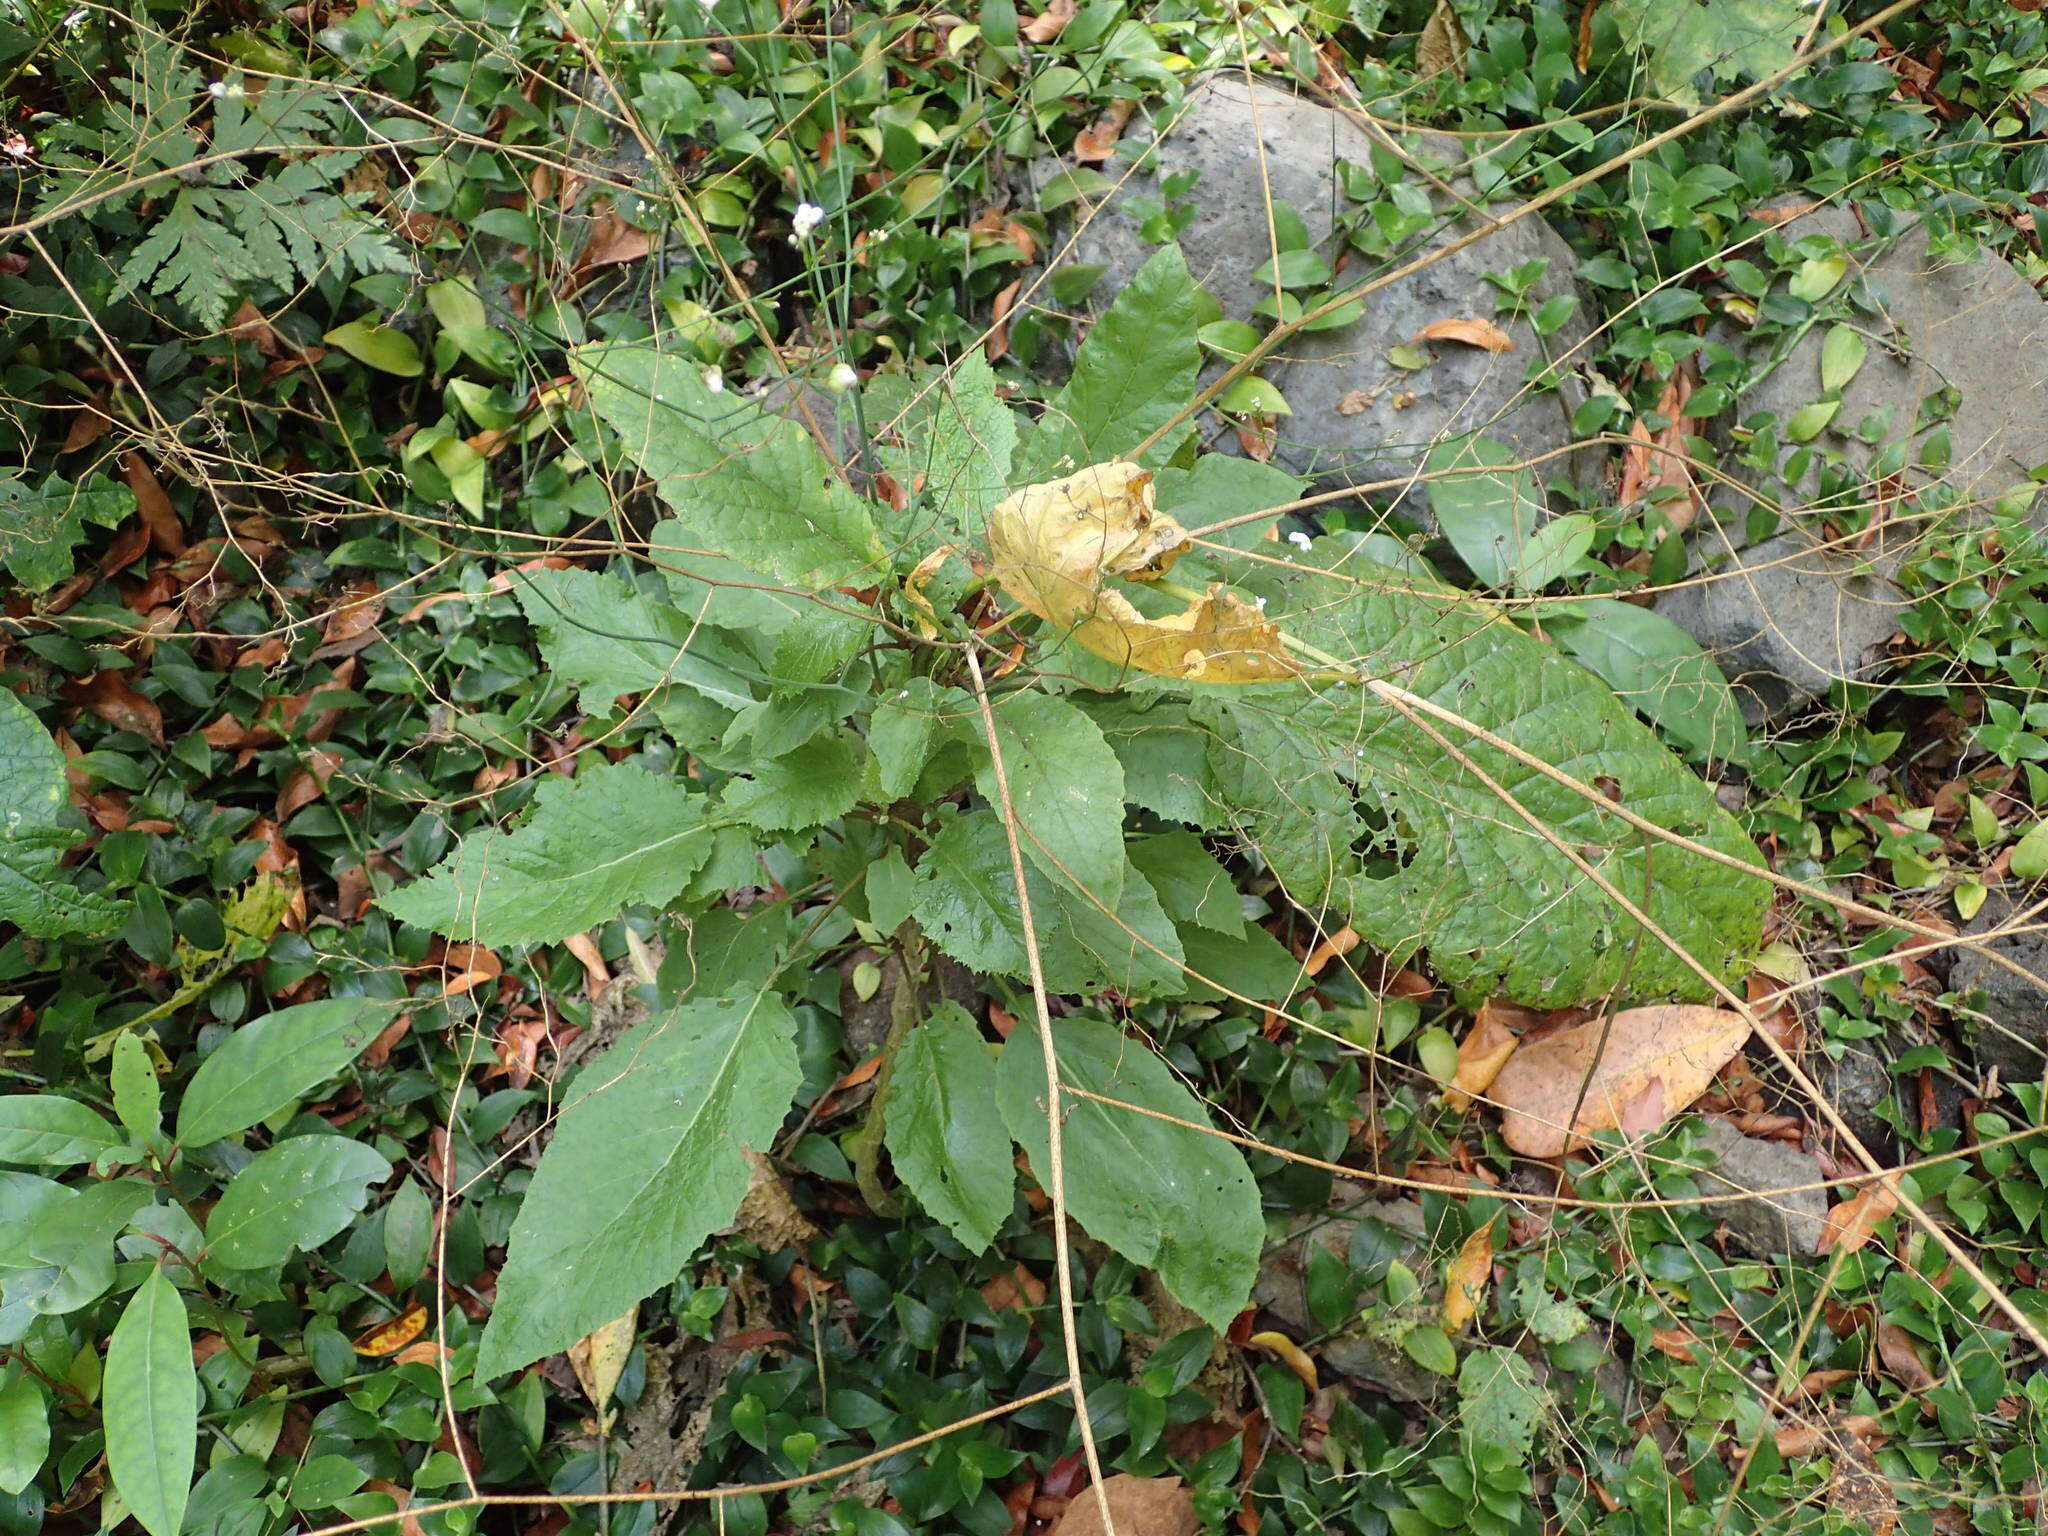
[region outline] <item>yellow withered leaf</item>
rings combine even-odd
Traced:
[[[1147,618],[1120,592],[1104,585],[1111,577],[1145,582],[1160,579],[1190,543],[1184,528],[1155,510],[1151,472],[1120,459],[1086,468],[1070,476],[1017,491],[990,511],[988,533],[993,573],[1006,594],[1099,657],[1147,673],[1209,683],[1269,682],[1300,676],[1302,668],[1287,652],[1279,629],[1260,609],[1216,584],[1180,612],[1160,619]]]

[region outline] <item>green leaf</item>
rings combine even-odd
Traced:
[[[16,582],[33,594],[44,591],[73,573],[73,547],[85,538],[86,523],[115,528],[135,510],[134,496],[124,487],[117,487],[102,477],[103,490],[75,486],[52,473],[37,486],[16,474],[0,475],[0,559]]]
[[[974,350],[941,374],[924,379],[911,402],[885,419],[895,421],[895,435],[913,446],[898,447],[885,442],[880,451],[884,466],[906,487],[918,485],[931,515],[933,542],[967,543],[983,536],[987,510],[1008,493],[1010,467],[1019,436],[1016,413],[997,396],[995,374],[981,353]],[[875,413],[889,408],[872,397],[868,403],[871,428],[879,425]]]
[[[821,825],[846,813],[858,802],[866,752],[860,740],[848,732],[834,731],[818,737],[773,760],[760,765],[750,777],[733,780],[723,792],[725,810],[767,831],[790,831]]]
[[[107,1292],[115,1281],[113,1240],[154,1197],[153,1187],[137,1179],[119,1179],[77,1187],[71,1198],[55,1201],[37,1211],[28,1225],[25,1241],[26,1256],[44,1269],[31,1288],[10,1287],[10,1299],[19,1299],[24,1290],[32,1311],[59,1316],[85,1307]]]
[[[671,677],[734,709],[748,704],[746,681],[730,672],[741,644],[782,683],[817,682],[836,675],[869,635],[872,628],[847,610],[853,601],[837,593],[817,594],[786,588],[773,577],[728,558],[692,548],[686,526],[672,518],[658,523],[649,535],[648,560],[661,571],[678,614],[656,605],[658,630],[605,627],[617,633],[672,634],[691,645],[691,661],[679,672],[665,662]],[[732,639],[707,637],[700,624],[730,630]],[[674,626],[678,615],[684,622],[679,633]]]
[[[617,433],[625,450],[656,483],[657,492],[675,515],[680,533],[692,548],[722,555],[806,592],[870,585],[891,567],[891,555],[865,504],[824,459],[803,427],[708,386],[695,360],[642,345],[607,343],[576,349],[570,363],[598,417]]]
[[[161,1131],[161,1089],[149,1051],[140,1038],[131,1032],[123,1032],[115,1042],[110,1067],[110,1083],[115,1112],[122,1125],[137,1142],[148,1143]]]
[[[88,937],[104,933],[122,922],[127,905],[76,890],[59,873],[60,858],[79,838],[59,822],[69,805],[63,753],[27,706],[10,690],[0,689],[0,921],[12,922],[30,937],[49,939],[72,934]]]
[[[315,1134],[290,1138],[258,1154],[229,1183],[207,1220],[207,1256],[212,1263],[228,1269],[270,1268],[281,1264],[294,1250],[315,1248],[343,1230],[367,1203],[368,1187],[390,1176],[390,1164],[370,1146],[343,1136]]]
[[[402,921],[484,945],[558,942],[639,903],[660,907],[675,898],[711,853],[712,836],[702,814],[703,798],[680,780],[656,775],[631,763],[583,769],[573,781],[544,775],[529,819],[514,832],[471,833],[429,876],[381,897],[378,904]]]
[[[1261,376],[1253,374],[1242,377],[1229,386],[1215,402],[1215,408],[1223,414],[1233,416],[1258,415],[1292,415],[1291,408],[1277,387]]]
[[[1809,442],[1819,435],[1829,424],[1839,411],[1841,402],[1837,400],[1823,400],[1808,404],[1796,410],[1786,422],[1784,434],[1787,441],[1795,443]]]
[[[1717,83],[1768,75],[1791,61],[1807,18],[1796,0],[1611,0],[1611,12],[1625,44],[1648,53],[1648,78],[1653,89],[1671,102],[1689,107],[1701,104],[1698,82],[1705,75]]]
[[[1080,704],[1095,721],[1123,767],[1127,800],[1166,819],[1205,829],[1226,823],[1227,809],[1221,804],[1209,758],[1211,730],[1190,718],[1183,701],[1162,696],[1143,698],[1114,695],[1088,697]]]
[[[474,1373],[483,1382],[568,1346],[673,1280],[708,1234],[731,1219],[751,1181],[745,1150],[764,1148],[780,1126],[799,1081],[794,1018],[779,997],[763,992],[754,996],[683,1003],[629,1030],[578,1076],[520,1209]]]
[[[88,1163],[125,1145],[125,1139],[114,1126],[85,1105],[57,1095],[12,1094],[0,1097],[0,1162],[32,1166],[63,1166]]]
[[[1575,513],[1558,517],[1544,524],[1524,541],[1516,558],[1510,582],[1517,590],[1530,593],[1538,592],[1569,574],[1590,550],[1597,526],[1595,519],[1587,514]]]
[[[1131,840],[1128,846],[1129,857],[1156,893],[1163,909],[1176,923],[1192,923],[1231,937],[1241,935],[1246,927],[1242,903],[1232,878],[1193,834],[1177,830]]]
[[[930,842],[913,872],[911,913],[936,944],[973,971],[1017,974],[1025,968],[1026,958],[1016,922],[1017,906],[1012,868],[1002,826],[992,813],[975,813],[952,821]]]
[[[740,659],[699,628],[691,615],[652,599],[620,578],[576,569],[558,571],[537,569],[513,574],[513,592],[536,632],[550,672],[576,685],[583,708],[594,713],[607,712],[619,695],[645,693],[671,684],[686,687],[732,710],[754,703],[751,687],[730,665]]]
[[[41,1386],[24,1371],[18,1371],[12,1379],[0,1384],[0,1491],[11,1495],[20,1494],[35,1477],[47,1457],[50,1439],[49,1414]]]
[[[1538,1416],[1550,1402],[1548,1392],[1537,1384],[1532,1364],[1510,1349],[1494,1346],[1472,1348],[1458,1367],[1459,1427],[1467,1446],[1505,1448],[1517,1463],[1529,1455]]]
[[[331,998],[284,1008],[243,1025],[203,1059],[186,1088],[178,1109],[178,1141],[187,1148],[198,1147],[236,1134],[273,1116],[339,1073],[363,1051],[389,1021],[397,1005],[368,997]]]
[[[995,733],[1020,842],[1027,857],[1054,880],[1091,892],[1113,908],[1120,897],[1125,861],[1123,842],[1124,781],[1121,764],[1093,720],[1070,702],[1035,690],[1006,695],[993,704]],[[977,788],[992,805],[1001,805],[994,761],[989,758],[976,773]]]
[[[1815,304],[1833,290],[1847,272],[1848,264],[1844,256],[1835,255],[1805,258],[1787,283],[1787,290],[1793,297]]]
[[[1178,415],[1194,395],[1200,360],[1193,281],[1178,246],[1166,245],[1143,266],[1095,324],[1077,356],[1069,380],[1053,398],[1037,428],[1024,445],[1018,480],[1026,483],[1055,477],[1063,462],[1077,468],[1136,453],[1139,444]],[[1183,432],[1171,433],[1140,459],[1151,466],[1170,459]]]
[[[1830,392],[1839,392],[1857,375],[1866,359],[1868,347],[1865,337],[1849,324],[1837,324],[1830,328],[1823,343],[1821,358],[1821,377],[1823,389]]]
[[[1063,1149],[1068,1209],[1087,1232],[1133,1262],[1153,1266],[1171,1293],[1221,1333],[1248,1301],[1264,1236],[1258,1191],[1237,1148],[1213,1136],[1087,1099],[1063,1098]],[[1208,1124],[1207,1108],[1186,1089],[1159,1058],[1104,1020],[1078,1015],[1055,1024],[1054,1041],[1061,1083],[1197,1124]],[[1020,1024],[1003,1047],[998,1064],[998,1103],[1011,1136],[1023,1146],[1041,1183],[1050,1179],[1044,1058],[1036,1029]]]
[[[995,1056],[972,1017],[959,1004],[943,1002],[906,1037],[896,1057],[885,1125],[885,1141],[895,1168],[927,1212],[945,1224],[966,1248],[984,1253],[1013,1206],[1015,1181],[1010,1139],[987,1110],[998,1089]]]
[[[1563,608],[1545,620],[1547,630],[1562,648],[1611,686],[1631,706],[1697,757],[1740,762],[1748,756],[1747,730],[1736,699],[1717,663],[1689,634],[1663,614],[1614,599],[1597,598]]]
[[[322,339],[369,367],[385,373],[407,378],[419,377],[424,371],[424,365],[417,347],[410,336],[395,328],[358,319],[326,332]]]
[[[2008,863],[2008,872],[2017,879],[2030,881],[2039,879],[2048,874],[2048,820],[2037,821],[2014,845]]]
[[[924,676],[915,676],[881,699],[874,708],[866,740],[878,764],[878,783],[882,794],[892,801],[911,793],[937,743],[958,731],[976,731],[978,712],[971,697],[957,688],[940,686]]]
[[[1448,1377],[1458,1370],[1458,1359],[1455,1346],[1444,1329],[1433,1325],[1417,1325],[1410,1330],[1403,1341],[1406,1352],[1415,1363],[1436,1374]]]
[[[1658,940],[1637,936],[1630,917],[1487,784],[1504,786],[1543,828],[1594,867],[1714,975],[1737,976],[1757,947],[1769,883],[1649,837],[1580,795],[1450,724],[1418,725],[1375,694],[1346,683],[1308,689],[1272,685],[1208,692],[1194,701],[1192,715],[1215,730],[1210,763],[1224,801],[1238,808],[1241,829],[1297,904],[1333,907],[1370,942],[1403,959],[1426,946],[1433,969],[1455,988],[1549,1008],[1625,990],[1632,997],[1702,997],[1705,983]],[[1701,780],[1681,764],[1604,684],[1542,642],[1501,621],[1496,609],[1396,572],[1325,539],[1300,561],[1337,561],[1344,579],[1265,571],[1245,584],[1264,587],[1282,628],[1471,722],[1587,784],[1611,779],[1621,805],[1738,860],[1761,864],[1758,853]]]
[[[1520,457],[1511,449],[1483,437],[1469,436],[1444,441],[1431,449],[1426,459],[1431,513],[1458,556],[1482,583],[1490,587],[1507,586],[1518,557],[1547,515],[1541,492],[1530,470],[1505,468]]]
[[[401,1289],[411,1287],[424,1273],[432,1244],[433,1230],[432,1204],[421,1185],[407,1177],[384,1206],[383,1233],[387,1270],[394,1283]]]
[[[102,1390],[102,1408],[108,1464],[115,1489],[150,1536],[179,1536],[195,1465],[199,1393],[184,1299],[161,1269],[153,1269],[123,1311],[108,1341]]]
[[[1204,347],[1234,362],[1248,353],[1262,340],[1262,332],[1246,322],[1226,319],[1210,322],[1198,327],[1198,341]]]

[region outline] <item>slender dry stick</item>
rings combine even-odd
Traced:
[[[1780,1065],[1870,1172],[1882,1178],[1887,1172],[1838,1110],[1777,1037],[1764,1027],[1749,1003],[1675,939],[1559,835],[1478,764],[1400,699],[1407,691],[1370,680],[1365,684],[1431,739],[1555,849],[1623,911],[1705,982],[1735,1012],[1747,1020]],[[2048,1335],[2023,1313],[1956,1240],[1903,1188],[1897,1190],[1900,1207],[1931,1237],[2047,1359]]]
[[[1264,337],[1126,456],[1136,459],[1154,447],[1261,362],[1291,336],[1341,308],[1403,280],[1568,197],[1587,186],[1707,124],[1749,105],[1814,63],[1917,6],[1920,0],[1896,0],[1889,6],[1740,91],[1718,101],[1664,131],[1551,188],[1397,268],[1339,292]]]
[[[1045,983],[1020,840],[992,706],[974,644],[968,644],[965,653],[988,745],[1018,904],[1021,929],[1047,1081],[1048,1165],[1042,1176],[1050,1199],[1062,1340],[1067,1359],[1067,1390],[1071,1393],[1084,1455],[1093,1484],[1106,1536],[1118,1536],[1108,1498],[1081,1377],[1064,1184],[1062,1088]]]

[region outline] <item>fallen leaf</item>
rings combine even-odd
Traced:
[[[353,1345],[356,1354],[368,1357],[379,1357],[395,1354],[420,1337],[428,1325],[429,1315],[425,1304],[415,1303],[399,1316],[374,1325],[358,1336]]]
[[[576,933],[564,940],[564,945],[577,959],[585,971],[586,996],[594,1001],[601,995],[612,979],[596,941],[587,933]]]
[[[1056,481],[1024,488],[999,503],[989,514],[988,535],[993,572],[1006,594],[1099,657],[1138,671],[1206,683],[1254,683],[1296,677],[1302,670],[1286,652],[1279,630],[1260,609],[1215,583],[1182,612],[1162,619],[1145,618],[1121,592],[1103,587],[1109,577],[1149,582],[1163,577],[1190,540],[1180,525],[1154,511],[1151,473],[1127,461],[1109,461]]]
[[[376,627],[386,605],[379,584],[372,578],[349,583],[327,616],[323,629],[321,646],[313,652],[313,660],[350,654],[367,646],[376,638]]]
[[[992,363],[1000,360],[1009,352],[1009,318],[1021,290],[1022,280],[1017,279],[1006,285],[994,296],[991,308],[991,325],[984,341],[984,353],[987,360]]]
[[[1285,1335],[1276,1331],[1266,1331],[1251,1335],[1246,1344],[1269,1351],[1302,1380],[1311,1393],[1320,1389],[1316,1365],[1299,1345]]]
[[[1347,955],[1361,944],[1361,935],[1348,925],[1318,943],[1303,960],[1303,972],[1309,977],[1318,977],[1331,960]]]
[[[1606,1020],[1595,1018],[1517,1048],[1495,1077],[1489,1096],[1505,1110],[1501,1134],[1510,1148],[1532,1157],[1556,1157],[1594,1131],[1619,1128],[1623,1114],[1653,1081],[1660,1081],[1668,1114],[1688,1107],[1741,1047],[1751,1028],[1742,1014],[1695,1005],[1658,1005],[1625,1010]],[[1578,1103],[1578,1119],[1567,1126]]]
[[[1077,134],[1073,146],[1074,160],[1086,164],[1099,164],[1107,160],[1113,152],[1124,127],[1133,113],[1135,102],[1129,99],[1119,99],[1113,101],[1099,113],[1090,126]]]
[[[601,1426],[610,1423],[609,1404],[632,1350],[638,1321],[638,1308],[636,1304],[624,1314],[571,1345],[567,1352],[569,1363],[586,1396],[599,1413]]]
[[[1464,73],[1464,59],[1470,43],[1449,0],[1438,0],[1418,39],[1416,58],[1417,75],[1424,79],[1447,70],[1461,77]]]
[[[1696,1363],[1692,1348],[1699,1341],[1689,1328],[1653,1329],[1651,1336],[1652,1345],[1662,1354],[1686,1364]]]
[[[1518,1036],[1509,1028],[1505,1012],[1490,1000],[1479,1008],[1472,1025],[1458,1049],[1458,1068],[1443,1095],[1446,1106],[1460,1113],[1469,1109],[1474,1099],[1485,1094],[1518,1044]]]
[[[112,418],[95,402],[87,402],[79,407],[71,422],[65,439],[59,451],[65,453],[77,452],[99,440],[113,425]]]
[[[1423,327],[1411,341],[1451,341],[1497,354],[1515,351],[1515,345],[1511,337],[1490,321],[1476,318],[1449,318],[1431,322]]]
[[[549,1034],[548,1021],[537,1016],[529,1019],[507,1019],[498,1029],[495,1062],[481,1074],[486,1077],[505,1075],[509,1088],[516,1090],[525,1088],[535,1075],[539,1050]]]
[[[1491,1280],[1493,1260],[1490,1222],[1479,1227],[1467,1236],[1458,1253],[1445,1267],[1443,1325],[1447,1332],[1458,1333],[1477,1315]]]
[[[1372,407],[1376,402],[1380,391],[1351,390],[1341,397],[1336,406],[1337,413],[1345,418],[1361,414]]]
[[[1857,1252],[1871,1240],[1877,1225],[1898,1209],[1899,1197],[1895,1178],[1887,1178],[1868,1185],[1854,1195],[1836,1204],[1827,1212],[1822,1233],[1816,1246],[1816,1253],[1824,1255],[1838,1248],[1846,1254]]]
[[[360,1059],[363,1064],[375,1068],[381,1068],[388,1062],[391,1052],[410,1030],[411,1016],[409,1012],[400,1015],[377,1035],[363,1053]]]
[[[1187,1485],[1177,1477],[1146,1478],[1120,1472],[1105,1479],[1097,1488],[1084,1488],[1073,1495],[1065,1510],[1047,1531],[1046,1536],[1108,1536],[1101,1506],[1106,1502],[1118,1536],[1195,1536],[1204,1528]]]
[[[1881,1321],[1875,1331],[1878,1354],[1886,1369],[1909,1391],[1923,1391],[1936,1386],[1936,1380],[1922,1360],[1914,1340],[1899,1324]]]
[[[297,811],[320,797],[327,783],[342,762],[339,754],[323,749],[317,748],[308,753],[304,765],[294,771],[279,792],[273,813],[273,819],[281,824]]]
[[[1672,1112],[1667,1103],[1666,1087],[1662,1077],[1653,1078],[1622,1106],[1615,1128],[1631,1139],[1638,1139],[1652,1132],[1666,1120]]]
[[[1049,0],[1043,12],[1019,27],[1019,35],[1033,43],[1048,43],[1056,39],[1078,12],[1078,0]]]
[[[165,744],[162,714],[156,703],[130,686],[122,671],[105,670],[67,685],[63,690],[65,698],[120,729],[143,735],[160,748]]]
[[[993,1311],[1010,1309],[1028,1311],[1043,1305],[1047,1295],[1047,1284],[1018,1263],[1011,1271],[995,1276],[980,1287],[980,1295]]]

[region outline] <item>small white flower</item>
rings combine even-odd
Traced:
[[[1264,596],[1257,596],[1255,600],[1257,607],[1262,613],[1266,610],[1267,604],[1267,598]]]
[[[1313,540],[1308,533],[1298,530],[1289,532],[1286,536],[1288,541],[1303,551],[1311,550]]]
[[[826,218],[825,210],[821,206],[807,202],[800,202],[792,219],[793,239],[800,240],[808,238]]]
[[[826,387],[835,393],[843,394],[855,388],[859,383],[859,376],[856,370],[846,363],[840,363],[833,367],[826,379]]]
[[[721,371],[715,367],[708,367],[703,370],[702,378],[706,389],[713,393],[718,393],[724,391],[725,383]]]
[[[215,100],[240,100],[245,98],[246,92],[240,82],[230,83],[223,81],[213,81],[208,86],[209,93]]]

